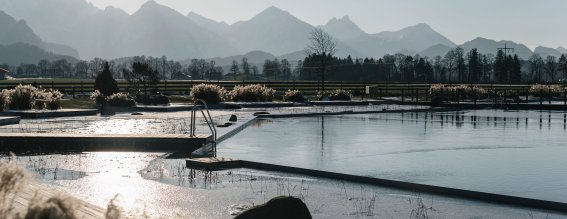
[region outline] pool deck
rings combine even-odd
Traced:
[[[31,201],[34,197],[39,198],[42,200],[45,200],[51,197],[57,196],[60,194],[64,194],[37,184],[26,184],[20,192],[16,193],[16,196],[14,200],[14,208],[15,212],[19,212],[20,214],[26,211]],[[76,211],[75,211],[77,218],[94,219],[105,218],[106,209],[100,207],[84,201],[69,196],[69,198],[74,200],[74,203],[78,203],[75,207]]]
[[[186,159],[186,165],[188,168],[201,169],[212,171],[222,169],[247,168],[268,171],[274,171],[312,176],[358,183],[368,184],[376,186],[381,186],[405,190],[469,199],[523,207],[543,209],[561,212],[567,212],[567,203],[562,203],[558,202],[512,196],[453,188],[437,186],[415,183],[393,180],[370,177],[347,174],[310,169],[264,163],[220,157],[212,157],[210,158],[204,158]]]
[[[191,136],[187,134],[146,134],[142,135],[138,134],[64,134],[42,133],[0,133],[0,151],[7,152],[17,152],[15,153],[28,152],[44,153],[53,152],[74,152],[97,151],[123,151],[146,152],[192,152],[203,146],[207,142],[212,141],[212,135],[208,134],[199,134],[195,136]]]

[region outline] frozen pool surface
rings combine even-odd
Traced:
[[[437,113],[403,113],[327,116],[292,118],[261,120],[232,138],[225,141],[218,146],[219,156],[345,173],[480,191],[563,202],[567,202],[567,143],[567,131],[563,112],[515,111],[491,110],[468,111]]]

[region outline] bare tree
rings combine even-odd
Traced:
[[[539,83],[543,82],[542,81],[542,71],[543,73],[545,63],[544,62],[540,55],[536,53],[534,53],[529,59],[528,61],[530,65],[530,70],[533,78]]]
[[[557,70],[557,64],[556,57],[554,56],[547,56],[545,62],[545,67],[544,67],[551,80],[552,83],[556,82],[555,81]]]
[[[320,66],[322,85],[322,91],[325,92],[325,71],[327,67],[327,59],[332,58],[336,51],[337,44],[331,35],[326,32],[320,28],[316,28],[311,31],[309,40],[310,42],[306,49],[307,55],[313,55],[318,57],[320,61]]]

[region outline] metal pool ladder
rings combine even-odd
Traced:
[[[213,138],[212,141],[207,140],[203,147],[206,156],[212,157],[216,157],[217,132],[212,119],[208,106],[205,101],[201,99],[197,99],[194,104],[191,111],[190,126],[190,136],[196,137],[195,130],[196,132],[196,119],[197,111],[200,111],[208,126],[211,132]],[[210,151],[205,150],[210,147]]]

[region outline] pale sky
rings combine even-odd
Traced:
[[[249,19],[266,8],[273,5],[289,12],[300,19],[313,25],[323,25],[334,16],[338,18],[347,15],[366,32],[373,33],[390,30],[396,30],[419,23],[426,23],[439,32],[457,44],[461,44],[478,36],[496,40],[510,40],[524,44],[533,50],[538,45],[555,48],[559,46],[567,47],[567,1],[563,0],[413,0],[155,0],[161,4],[166,5],[185,15],[191,11],[218,21],[224,21],[231,24],[237,21]],[[86,0],[101,8],[111,5],[122,9],[131,14],[135,12],[146,0]]]

